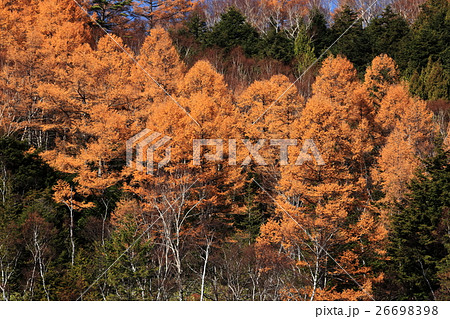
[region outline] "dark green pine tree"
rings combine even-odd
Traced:
[[[157,266],[152,263],[155,253],[153,243],[144,237],[140,239],[139,235],[142,234],[142,229],[137,228],[136,217],[132,212],[124,215],[119,228],[113,230],[107,242],[103,245],[97,245],[94,258],[96,270],[99,274],[106,268],[114,263],[114,265],[100,281],[106,300],[154,300],[152,285],[155,281],[155,274],[157,270]],[[91,298],[100,298],[100,296],[95,297],[93,290]],[[120,257],[126,251],[121,259]]]
[[[358,20],[358,15],[350,7],[346,6],[336,15],[334,24],[331,28],[331,43],[339,39],[331,49],[332,54],[340,54],[345,56],[353,63],[360,74],[361,74],[371,60],[370,49],[370,44],[365,31],[363,28],[361,19]],[[348,29],[349,29],[340,39],[339,37]]]
[[[437,299],[442,300],[446,300],[446,301],[450,300],[450,254],[446,254],[448,255],[439,263],[438,268],[438,275],[440,287],[437,293]],[[449,253],[450,251],[450,209],[448,206],[443,213],[444,214],[442,223],[441,224],[441,228],[446,231],[445,235],[443,236],[443,240],[446,248]]]
[[[299,29],[297,36],[294,43],[294,52],[297,62],[298,73],[301,74],[313,63],[316,58],[313,45],[309,36],[307,30],[306,26],[302,24]]]
[[[188,20],[186,23],[186,29],[189,34],[197,41],[202,44],[206,43],[206,37],[208,30],[206,22],[203,18],[201,18],[199,14],[193,14]]]
[[[445,100],[450,100],[450,70],[445,70],[440,61],[433,62],[430,56],[427,65],[420,73],[418,71],[414,71],[410,81],[410,89],[411,93],[425,100],[431,100],[433,101],[442,99]]]
[[[309,17],[310,23],[309,21],[307,32],[310,38],[312,44],[314,48],[314,52],[318,55],[322,54],[326,50],[330,44],[330,36],[331,36],[324,13],[318,8],[314,6],[309,13]]]
[[[261,200],[261,189],[254,182],[248,181],[244,191],[237,199],[244,204],[244,209],[239,213],[233,216],[234,219],[233,224],[235,229],[243,233],[249,243],[253,243],[260,233],[261,225],[266,222],[270,215],[268,205]]]
[[[226,52],[230,52],[235,47],[241,46],[246,54],[249,56],[259,55],[261,48],[261,39],[256,29],[246,22],[246,18],[240,11],[233,7],[230,7],[221,17],[220,21],[215,24],[208,36],[208,44],[211,46],[216,46],[225,49]]]
[[[17,196],[26,196],[28,193],[43,190],[47,188],[51,188],[56,180],[56,173],[46,164],[41,160],[37,153],[29,152],[30,147],[25,142],[21,142],[13,138],[6,138],[0,138],[0,169],[2,173],[3,184],[6,185],[2,194],[2,200],[0,203],[5,203],[11,194],[12,199],[17,199]],[[21,206],[27,203],[20,203]]]
[[[111,31],[115,27],[123,24],[127,22],[127,18],[133,1],[131,0],[93,0],[92,5],[90,9],[92,12],[96,13],[97,17],[96,22],[102,27],[107,30]]]
[[[396,60],[397,63],[404,59],[399,53],[404,41],[410,31],[407,21],[401,16],[393,11],[391,7],[387,6],[381,15],[371,20],[366,30],[371,45],[372,57],[373,58],[383,53]]]
[[[275,22],[274,21],[269,25],[271,26],[267,33],[262,40],[263,45],[262,48],[262,56],[272,58],[283,62],[287,64],[293,60],[294,56],[293,54],[294,50],[294,43],[292,39],[288,37],[285,31],[275,27]]]
[[[450,48],[448,44],[450,41],[450,5],[448,0],[429,0],[422,6],[422,10],[412,28],[411,40],[408,44],[407,48],[410,58],[409,62],[410,74],[415,70],[425,68],[427,64],[430,56],[434,62],[440,59],[445,70],[450,70]]]
[[[411,181],[409,194],[406,201],[392,217],[392,227],[389,250],[391,275],[394,279],[393,298],[397,300],[436,300],[436,292],[439,288],[438,268],[444,258],[448,257],[449,253],[444,244],[444,235],[448,230],[448,214],[443,214],[450,208],[450,154],[439,147],[435,156],[424,162],[425,168]],[[447,225],[447,229],[443,228],[442,225]]]
[[[51,188],[57,178],[57,173],[41,160],[36,152],[32,152],[27,144],[10,137],[1,137],[0,142],[0,271],[2,273],[0,298],[6,300],[40,300],[54,297],[51,290],[53,286],[47,282],[47,294],[44,290],[39,275],[35,276],[33,294],[26,287],[33,269],[33,259],[29,246],[38,235],[32,233],[34,237],[30,237],[29,227],[42,227],[43,231],[39,240],[47,240],[52,248],[39,252],[47,255],[42,257],[49,261],[55,250],[60,255],[64,249],[64,237],[54,232],[53,226],[61,222],[62,218],[51,198]],[[52,263],[47,265],[46,277],[48,281],[57,276]]]

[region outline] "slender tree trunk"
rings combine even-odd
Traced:
[[[211,243],[211,241],[207,240],[207,246],[206,248],[204,262],[202,275],[201,284],[201,292],[200,301],[203,301],[204,295],[204,288],[206,272],[208,260],[209,255],[209,251]]]
[[[38,258],[40,275],[42,280],[43,289],[46,295],[47,301],[50,301],[49,293],[46,286],[45,275],[45,266],[43,262],[42,263],[41,252],[39,245],[38,246],[37,248],[39,249],[38,254]]]
[[[74,263],[75,247],[75,244],[73,236],[74,219],[73,216],[73,208],[71,207],[69,207],[70,217],[70,224],[69,231],[70,235],[71,251],[71,264],[73,267]]]

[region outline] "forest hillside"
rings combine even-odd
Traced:
[[[450,294],[450,62],[450,4],[448,0],[403,0],[357,1],[283,0],[159,1],[137,0],[0,0],[0,291],[2,300],[450,300]]]

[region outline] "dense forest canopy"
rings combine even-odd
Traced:
[[[340,1],[294,0],[149,1],[145,0],[17,0],[0,2],[0,291],[3,300],[448,300],[450,296],[450,167],[449,162],[450,134],[450,4],[448,0],[344,0]],[[126,141],[145,129],[169,138],[172,146],[170,161],[148,174],[127,162]],[[202,160],[200,165],[193,165],[192,142],[199,139],[225,140],[223,162]],[[316,145],[324,165],[320,165],[308,154],[297,166],[301,145]],[[289,149],[289,165],[280,161],[278,152],[282,141],[297,141]],[[155,161],[162,161],[168,153],[155,152]],[[254,151],[266,161],[258,166]],[[261,139],[279,142],[262,144]]]

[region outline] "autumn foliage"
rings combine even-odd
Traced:
[[[386,269],[393,214],[408,198],[409,182],[441,145],[449,150],[448,127],[436,121],[426,102],[411,95],[395,61],[384,53],[375,57],[362,76],[346,56],[331,54],[319,61],[310,90],[304,90],[284,74],[274,74],[233,88],[212,57],[188,64],[167,29],[167,25],[174,25],[197,8],[193,1],[133,1],[122,3],[121,12],[114,12],[111,0],[92,4],[98,20],[104,12],[105,30],[123,30],[106,34],[71,0],[22,0],[0,3],[0,133],[3,139],[14,137],[28,142],[34,149],[20,150],[34,172],[40,164],[53,174],[42,193],[23,191],[23,214],[21,218],[13,203],[14,175],[19,169],[12,170],[1,152],[0,270],[20,278],[14,286],[3,277],[0,286],[4,299],[167,300],[374,300],[379,286],[385,287]],[[251,25],[268,34],[267,21],[291,30],[293,39],[303,27],[296,15],[315,1],[232,1],[239,9],[252,2],[262,15],[250,17]],[[142,157],[130,163],[126,153],[127,142],[145,129],[171,145],[170,161],[158,166],[169,154],[165,148],[155,151],[151,167],[150,144],[140,144]],[[193,140],[222,139],[223,156],[212,158],[219,146],[201,145],[200,165],[194,161]],[[129,26],[140,21],[145,34],[137,50],[128,35],[131,30],[119,26],[126,17]],[[21,254],[3,246],[22,247],[29,259],[19,271]],[[288,163],[279,159],[282,139],[291,141],[287,147]],[[20,232],[24,235],[16,240],[4,234]],[[405,8],[403,14],[409,18],[417,14]],[[17,293],[21,282],[26,282],[23,295]],[[206,13],[215,4],[200,4]],[[252,149],[265,160],[261,165]],[[31,275],[31,265],[41,273]],[[313,142],[320,156],[311,151]]]

